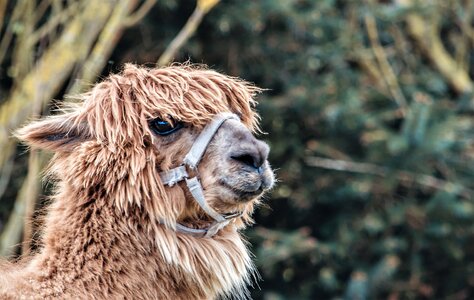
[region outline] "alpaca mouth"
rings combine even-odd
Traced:
[[[221,184],[227,189],[231,191],[234,195],[235,194],[238,201],[246,202],[258,197],[259,196],[264,193],[264,189],[261,183],[256,187],[253,186],[246,189],[240,186],[241,187],[236,187],[229,184],[224,180],[221,180]]]

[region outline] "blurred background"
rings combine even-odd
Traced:
[[[364,1],[322,0],[243,1],[237,0],[150,0],[0,0],[0,255],[27,254],[30,247],[35,247],[41,218],[38,209],[45,206],[52,185],[40,180],[40,173],[49,158],[49,153],[28,152],[11,137],[12,131],[32,118],[47,114],[68,99],[65,95],[85,91],[95,82],[111,73],[119,71],[124,63],[133,62],[150,66],[187,61],[206,64],[216,70],[254,82],[268,91],[258,97],[262,126],[267,135],[262,136],[272,147],[270,160],[280,181],[256,215],[257,225],[247,231],[262,279],[252,291],[253,299],[474,299],[474,0],[368,0]]]

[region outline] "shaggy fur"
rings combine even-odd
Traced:
[[[258,200],[256,195],[251,201],[240,201],[235,195],[221,187],[220,174],[238,190],[258,179],[243,171],[238,162],[223,160],[222,144],[228,139],[227,149],[238,143],[254,146],[261,143],[259,151],[268,153],[268,147],[261,142],[254,139],[250,132],[258,131],[258,117],[254,110],[254,97],[259,89],[242,80],[223,75],[207,69],[190,66],[175,66],[159,69],[149,69],[127,64],[122,73],[111,76],[80,97],[80,103],[72,105],[59,114],[30,124],[18,131],[17,136],[33,147],[55,151],[48,173],[56,182],[56,189],[46,217],[42,237],[42,246],[37,253],[16,263],[0,262],[0,299],[46,299],[51,298],[110,299],[206,299],[219,297],[246,298],[248,293],[246,288],[255,272],[245,242],[237,231],[252,221],[250,217]],[[199,168],[207,202],[220,213],[243,211],[243,217],[234,220],[213,238],[199,238],[174,231],[177,222],[196,227],[208,225],[212,221],[195,203],[184,186],[164,187],[160,180],[158,172],[178,166],[200,131],[219,112],[232,112],[241,116],[242,124],[227,122],[218,132],[205,155]],[[156,136],[149,127],[149,121],[156,118],[184,123],[186,127],[175,134],[164,137]],[[262,177],[270,188],[273,182],[273,175],[266,161]],[[236,142],[229,135],[238,136]]]

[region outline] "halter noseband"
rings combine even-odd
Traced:
[[[187,166],[197,174],[197,167],[207,148],[210,142],[217,131],[224,122],[230,119],[241,121],[237,115],[229,113],[221,113],[216,115],[213,119],[203,130],[197,138],[189,151],[184,158],[182,165],[167,171],[160,172],[160,177],[163,184],[171,187],[177,183],[184,180],[191,194],[200,207],[211,217],[215,220],[208,228],[200,229],[191,228],[178,223],[176,225],[176,230],[180,232],[192,235],[198,237],[213,237],[218,231],[224,227],[234,218],[241,216],[241,212],[228,215],[221,215],[207,204],[204,194],[203,189],[197,176],[190,178],[187,171]]]

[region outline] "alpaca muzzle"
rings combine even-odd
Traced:
[[[160,177],[163,184],[171,187],[177,183],[184,180],[186,185],[194,199],[198,204],[214,221],[211,225],[203,229],[197,229],[188,227],[178,223],[176,225],[176,230],[180,232],[192,235],[198,237],[211,237],[228,224],[234,218],[241,216],[241,213],[237,213],[222,215],[209,206],[205,198],[203,189],[200,182],[197,168],[207,148],[213,137],[224,122],[230,119],[241,121],[237,115],[229,113],[220,113],[214,117],[212,121],[206,126],[197,138],[183,160],[183,164],[167,171],[160,172]],[[189,168],[196,176],[190,178],[187,169]]]

